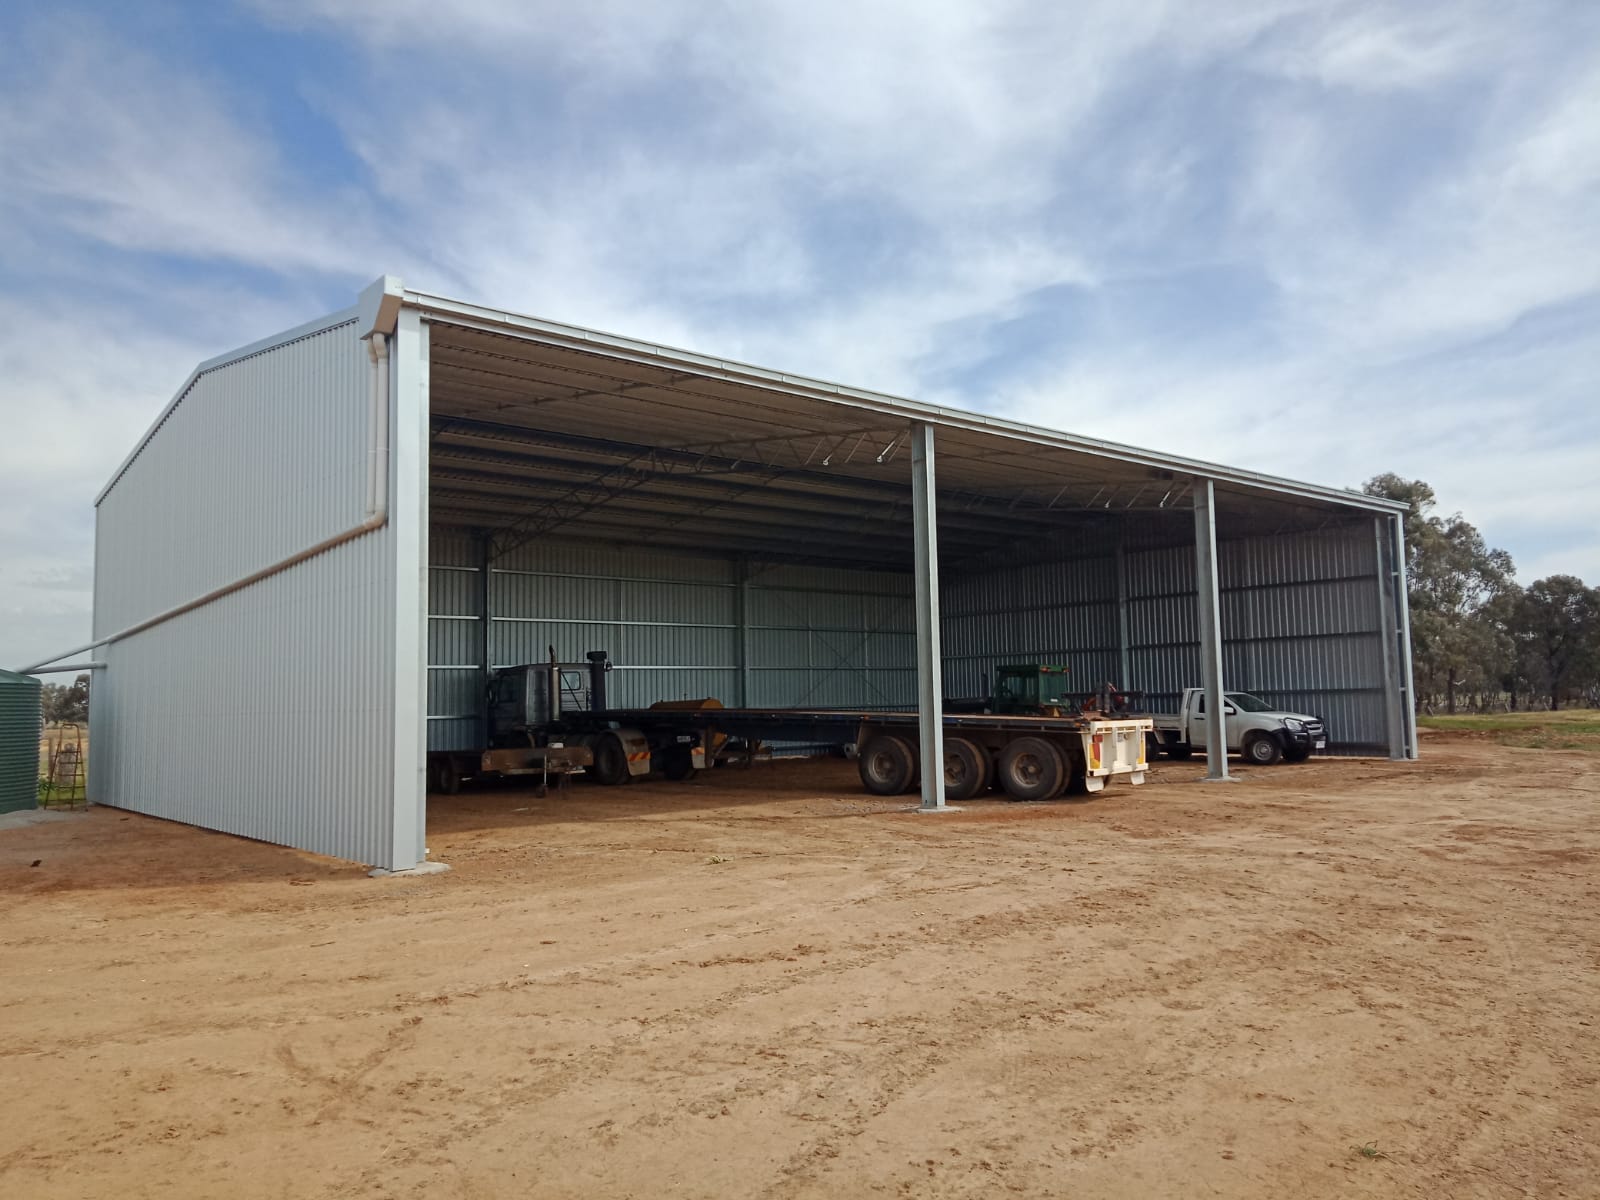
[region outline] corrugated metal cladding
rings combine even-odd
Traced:
[[[618,707],[644,706],[657,700],[715,697],[727,704],[823,707],[904,707],[915,703],[915,639],[909,577],[897,573],[739,563],[729,558],[693,557],[547,542],[520,548],[493,562],[490,571],[490,657],[495,667],[545,660],[552,645],[561,661],[580,662],[588,650],[606,649],[614,662],[610,700]],[[429,664],[429,748],[470,748],[477,734],[479,628],[477,551],[472,539],[438,529],[430,536]]]
[[[29,809],[37,807],[39,776],[39,744],[41,729],[41,683],[36,679],[0,669],[0,813]]]
[[[393,526],[384,526],[219,600],[105,647],[93,688],[90,797],[100,803],[365,862],[385,864],[393,849]],[[348,322],[201,373],[103,498],[97,510],[95,635],[105,636],[291,555],[363,521],[368,442],[368,366],[365,348]]]
[[[1192,544],[1130,551],[1124,557],[1128,671],[1121,667],[1118,561],[1114,555],[1008,569],[945,584],[943,606],[947,693],[982,694],[982,674],[1002,662],[1050,661],[1067,665],[1086,692],[1106,680],[1146,692],[1147,707],[1174,707],[1183,688],[1199,684],[1195,554]],[[1326,717],[1335,751],[1368,753],[1387,750],[1383,663],[1375,546],[1369,523],[1351,528],[1219,543],[1225,682],[1230,689],[1253,691],[1277,705]]]
[[[945,692],[948,696],[975,697],[986,695],[995,666],[1007,663],[1044,663],[1069,667],[1075,690],[1087,691],[1120,675],[1116,559],[1095,557],[1007,568],[943,581],[941,604]]]

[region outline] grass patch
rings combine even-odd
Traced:
[[[1574,750],[1600,753],[1600,711],[1589,709],[1572,709],[1553,712],[1534,712],[1420,717],[1418,723],[1423,728],[1485,740],[1512,747],[1537,749]]]

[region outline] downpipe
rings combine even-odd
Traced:
[[[364,519],[358,524],[303,549],[271,565],[102,638],[44,659],[22,670],[20,674],[48,673],[45,668],[61,659],[120,641],[211,603],[278,574],[313,557],[382,527],[389,518],[389,463],[390,459],[389,396],[390,367],[387,336],[375,332],[367,340],[371,369],[369,373],[369,428]]]

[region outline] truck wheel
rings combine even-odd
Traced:
[[[1060,751],[1048,741],[1033,737],[1021,737],[1010,742],[1000,752],[997,767],[1001,783],[1006,793],[1014,800],[1045,800],[1059,795],[1067,782],[1067,766]]]
[[[992,764],[987,751],[966,738],[952,737],[944,741],[944,770],[946,798],[953,801],[969,800],[983,792],[989,787]]]
[[[455,795],[460,791],[461,783],[461,774],[456,760],[451,756],[446,756],[439,761],[437,774],[440,792],[447,795]]]
[[[909,743],[903,738],[890,734],[878,734],[870,739],[858,755],[858,771],[863,784],[870,793],[884,796],[901,794],[909,790],[916,777],[916,757]]]
[[[597,740],[592,748],[593,758],[592,773],[597,782],[608,787],[627,783],[631,777],[629,773],[627,752],[620,738],[613,734],[606,734]]]
[[[1273,765],[1281,761],[1284,753],[1278,740],[1267,733],[1258,732],[1251,735],[1247,740],[1244,747],[1245,758],[1251,763],[1258,765]]]
[[[675,746],[668,749],[663,756],[663,773],[669,781],[686,781],[693,778],[697,773],[690,748],[681,746]]]

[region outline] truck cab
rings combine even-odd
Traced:
[[[1249,762],[1267,766],[1281,761],[1298,762],[1327,747],[1326,724],[1317,716],[1275,709],[1271,704],[1248,692],[1234,691],[1224,693],[1224,715],[1227,752],[1240,754]],[[1186,759],[1197,750],[1204,751],[1207,743],[1209,715],[1206,711],[1204,689],[1195,687],[1185,689],[1178,713],[1152,714],[1151,752],[1165,752],[1169,758]]]

